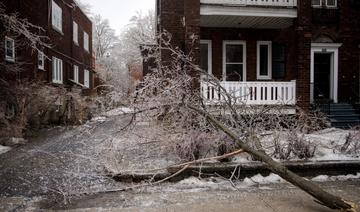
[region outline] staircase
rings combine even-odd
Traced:
[[[326,107],[322,107],[321,111],[328,115],[329,118],[333,127],[342,128],[348,128],[360,125],[360,115],[357,110],[353,107],[353,105],[346,103],[331,103]]]

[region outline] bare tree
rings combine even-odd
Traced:
[[[125,27],[120,37],[121,42],[118,47],[120,56],[125,59],[126,63],[130,64],[131,63],[138,63],[142,60],[139,47],[143,44],[154,44],[156,40],[155,39],[155,14],[153,10],[150,10],[145,14],[139,11],[130,19],[130,23]]]
[[[110,54],[111,51],[114,47],[119,41],[118,37],[115,34],[115,30],[110,27],[108,19],[104,19],[98,14],[92,17],[93,25],[93,44],[95,53],[97,60],[99,60],[103,59],[106,54]]]
[[[246,95],[240,97],[236,95],[237,91],[230,92],[224,88],[219,80],[194,64],[192,60],[192,55],[187,55],[177,48],[171,47],[171,37],[166,33],[159,36],[161,41],[154,51],[158,66],[152,73],[146,76],[141,88],[136,93],[133,105],[135,111],[132,121],[146,119],[153,120],[162,125],[169,133],[180,132],[184,134],[194,129],[200,132],[221,132],[231,139],[236,148],[250,154],[253,158],[266,164],[269,170],[291,183],[297,186],[315,198],[317,202],[332,209],[340,209],[344,211],[356,211],[356,204],[348,202],[323,190],[316,184],[293,173],[280,163],[271,158],[266,152],[259,139],[259,135],[272,129],[280,130],[287,129],[301,131],[307,128],[311,118],[307,118],[301,113],[296,116],[285,116],[282,112],[285,106],[272,107],[260,106],[252,107],[246,104]],[[198,91],[199,86],[204,83],[213,89],[221,101],[210,102],[202,95],[208,95]],[[167,58],[161,58],[159,52],[166,52]],[[162,65],[163,59],[167,59],[167,66]]]

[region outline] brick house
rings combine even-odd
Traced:
[[[192,48],[196,63],[213,75],[222,80],[223,86],[227,89],[237,91],[247,104],[262,105],[275,105],[281,103],[289,105],[297,105],[308,110],[313,103],[327,100],[336,108],[339,103],[352,103],[359,102],[360,46],[360,6],[358,0],[157,0],[156,10],[157,16],[157,28],[158,32],[166,30],[172,34],[172,43],[188,53]],[[203,96],[209,100],[220,100],[213,93],[215,89],[205,83],[201,83],[201,89]],[[193,34],[200,38],[192,45]],[[343,104],[340,107],[348,107]]]
[[[11,0],[5,0],[3,3],[8,14],[17,13],[20,18],[25,18],[31,23],[44,29],[43,35],[48,37],[52,48],[46,48],[41,52],[35,52],[31,49],[27,48],[21,48],[17,44],[18,40],[10,34],[0,34],[1,40],[5,42],[4,50],[1,56],[0,62],[11,63],[20,63],[24,64],[20,73],[12,74],[5,77],[9,80],[18,80],[41,81],[48,82],[56,86],[62,86],[69,87],[73,86],[80,87],[85,91],[90,91],[94,85],[94,61],[92,51],[92,23],[88,17],[83,13],[73,0],[23,0],[19,1]]]

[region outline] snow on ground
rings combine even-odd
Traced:
[[[339,149],[346,141],[347,136],[355,131],[350,130],[346,130],[335,128],[329,128],[309,134],[304,134],[304,139],[312,144],[316,146],[316,149],[314,157],[309,159],[311,161],[337,161],[356,160],[360,160],[360,154],[348,154],[340,153]],[[275,137],[278,136],[279,141],[285,144],[288,138],[287,133],[290,133],[285,131],[286,132],[280,132],[280,136],[270,132],[263,136],[261,140],[264,148],[271,154],[273,150]],[[250,162],[252,161],[249,155],[245,154],[242,154],[233,158],[233,162]],[[300,160],[297,158],[291,158],[291,160]],[[279,159],[273,158],[277,161]]]
[[[109,117],[110,116],[116,116],[120,115],[127,114],[134,112],[131,108],[125,107],[120,107],[109,111],[104,114]]]
[[[216,177],[202,179],[194,177],[190,177],[181,181],[180,181],[173,186],[173,190],[188,190],[196,192],[206,190],[232,190],[245,189],[260,188],[267,189],[266,185],[285,183],[286,181],[281,178],[281,177],[273,173],[268,176],[263,176],[260,174],[245,179],[241,181],[234,179],[231,183],[228,179]],[[356,179],[360,179],[360,172],[356,175],[346,175],[332,176],[322,175],[315,177],[311,179],[312,181],[321,182],[346,181]]]
[[[0,154],[3,154],[11,150],[11,147],[4,146],[0,145]]]
[[[360,179],[360,173],[355,174],[357,175],[344,175],[334,176],[322,175],[312,178],[312,181],[320,182],[335,181],[345,181],[355,179]]]

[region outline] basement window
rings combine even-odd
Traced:
[[[332,8],[336,8],[337,6],[337,0],[312,0],[312,6],[315,7],[319,7]]]
[[[15,43],[14,39],[7,37],[5,37],[5,60],[11,62],[15,62]]]

